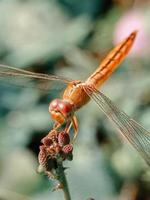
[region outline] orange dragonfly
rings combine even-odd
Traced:
[[[78,130],[78,126],[77,119],[74,113],[78,110],[84,105],[88,103],[90,99],[93,99],[100,109],[105,113],[107,117],[115,123],[120,132],[130,143],[141,155],[150,166],[150,132],[146,130],[139,124],[122,111],[106,96],[97,89],[102,85],[102,84],[112,73],[126,56],[133,44],[136,37],[137,32],[134,31],[124,40],[113,49],[102,62],[93,74],[88,77],[86,81],[83,82],[78,80],[74,80],[68,79],[58,76],[36,73],[4,65],[0,65],[0,77],[5,79],[9,77],[10,79],[15,77],[16,80],[23,79],[27,79],[30,83],[34,80],[38,80],[38,86],[42,89],[49,90],[49,87],[45,88],[45,83],[47,83],[47,87],[51,81],[55,81],[64,82],[68,85],[64,91],[62,99],[55,99],[50,103],[49,107],[49,111],[52,118],[55,122],[54,128],[57,129],[63,124],[68,124],[69,122],[69,127],[73,127],[75,132],[73,140],[74,142],[77,135]]]

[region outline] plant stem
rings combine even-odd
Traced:
[[[69,190],[67,181],[66,176],[64,172],[64,168],[62,162],[58,162],[57,164],[58,164],[57,172],[57,176],[58,180],[62,186],[62,189],[64,193],[64,200],[71,200],[71,198]]]

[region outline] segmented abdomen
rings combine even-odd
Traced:
[[[96,70],[86,81],[87,84],[91,84],[95,86],[97,88],[107,79],[118,66],[121,63],[128,53],[133,44],[134,41],[137,33],[137,31],[134,31],[122,42],[115,47],[106,57],[102,62],[98,68]]]

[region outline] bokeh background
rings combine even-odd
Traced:
[[[142,0],[56,0],[0,0],[0,63],[22,68],[36,72],[56,74],[74,79],[80,79],[84,80],[99,64],[111,48],[124,38],[133,30],[139,30],[135,44],[130,53],[120,67],[104,85],[101,89],[108,96],[122,109],[148,129],[150,126],[150,69],[150,1]],[[73,161],[64,163],[68,168],[66,172],[72,199],[81,200],[85,200],[90,197],[96,200],[146,200],[150,199],[150,172],[147,166],[137,153],[117,132],[116,128],[104,115],[92,101],[80,111],[78,112],[79,126],[79,135],[76,143],[74,147],[74,157]],[[51,180],[46,177],[36,173],[36,169],[38,165],[37,157],[41,138],[45,136],[52,127],[53,122],[51,121],[48,111],[48,104],[53,98],[61,96],[62,88],[54,84],[48,93],[39,90],[35,87],[15,87],[16,83],[12,84],[7,84],[7,79],[0,78],[0,109],[0,200],[58,200],[63,199],[62,191],[52,192],[53,185]]]

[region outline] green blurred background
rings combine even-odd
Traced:
[[[43,73],[51,73],[74,79],[79,79],[84,80],[99,64],[111,48],[124,38],[134,30],[140,30],[134,46],[130,53],[120,67],[104,85],[101,89],[108,96],[122,109],[148,129],[150,124],[150,87],[150,72],[149,68],[150,60],[150,2],[145,0],[81,0],[0,0],[0,63]],[[68,168],[66,172],[71,194],[73,200],[85,200],[91,196],[96,200],[146,200],[150,199],[150,172],[144,162],[133,148],[117,134],[117,130],[106,118],[103,114],[92,101],[80,111],[78,112],[79,126],[79,135],[76,143],[74,147],[74,157],[73,161],[64,163]],[[53,186],[52,182],[46,177],[36,173],[36,169],[38,165],[37,157],[39,149],[40,141],[49,131],[52,127],[52,123],[48,111],[48,104],[53,98],[61,96],[62,87],[58,87],[54,84],[48,94],[35,88],[25,87],[16,87],[0,78],[0,113],[0,200],[56,200],[63,199],[63,195],[61,191],[55,192],[51,191]]]

